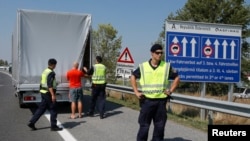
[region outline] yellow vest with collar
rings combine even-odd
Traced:
[[[40,91],[40,93],[46,94],[48,91],[47,79],[48,75],[52,72],[52,70],[48,68],[44,70],[41,77],[40,88],[41,86]],[[53,89],[56,89],[56,81],[54,78],[53,85]]]
[[[140,80],[140,85],[142,89],[142,93],[146,96],[146,98],[156,99],[161,98],[165,98],[167,97],[164,93],[165,88],[166,89],[169,82],[168,79],[169,75],[170,63],[169,63],[162,61],[156,69],[153,69],[150,65],[148,61],[139,65],[141,75]]]
[[[106,82],[106,67],[102,64],[95,64],[94,67],[94,72],[92,76],[92,83],[95,84],[105,84]]]

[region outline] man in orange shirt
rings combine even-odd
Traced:
[[[71,114],[70,118],[72,119],[79,118],[77,117],[81,118],[83,117],[82,113],[83,107],[83,93],[81,79],[83,77],[85,77],[85,75],[83,71],[79,70],[78,71],[79,63],[75,62],[73,64],[73,68],[67,72],[67,79],[69,82],[69,88],[70,88],[69,92],[69,96],[71,103]],[[78,110],[78,116],[75,116],[76,108],[77,106]]]

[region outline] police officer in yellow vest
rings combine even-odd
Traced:
[[[28,125],[32,130],[37,130],[37,127],[36,129],[35,124],[39,119],[45,112],[48,109],[50,111],[50,115],[51,131],[59,131],[63,129],[57,126],[57,120],[56,93],[56,84],[55,73],[53,70],[55,69],[57,62],[54,58],[52,58],[48,60],[48,68],[46,68],[43,72],[41,77],[40,90],[42,100],[38,108],[29,122]]]
[[[139,67],[132,73],[131,78],[131,84],[135,94],[139,98],[141,107],[139,116],[138,121],[139,125],[139,130],[137,134],[137,141],[147,141],[148,137],[149,128],[152,120],[153,121],[154,127],[152,138],[152,141],[164,141],[164,132],[165,126],[167,119],[167,111],[166,107],[167,99],[177,87],[180,81],[177,71],[172,68],[168,62],[162,61],[163,50],[162,46],[158,44],[154,44],[151,48],[151,59],[139,65]],[[137,86],[136,79],[140,79],[139,82],[142,92],[139,91]],[[170,87],[169,81],[171,78],[173,82]]]
[[[88,113],[89,116],[94,116],[94,114],[95,106],[97,105],[100,116],[100,120],[101,119],[105,118],[105,114],[104,116],[105,111],[106,93],[105,89],[106,87],[106,66],[102,64],[102,57],[100,56],[96,56],[96,64],[91,67],[90,70],[86,73],[90,76],[92,76],[92,94],[89,112]],[[98,105],[97,103],[98,101]]]

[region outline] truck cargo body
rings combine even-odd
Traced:
[[[85,66],[90,67],[92,55],[91,42],[91,14],[69,13],[63,12],[41,11],[35,10],[19,9],[17,12],[17,19],[15,29],[12,36],[12,82],[16,91],[16,95],[19,99],[19,104],[21,108],[28,103],[36,103],[41,101],[41,97],[39,91],[41,75],[44,69],[48,67],[48,59],[53,58],[57,59],[57,65],[55,69],[57,85],[57,90],[56,94],[58,102],[69,102],[68,94],[69,90],[69,85],[66,76],[67,71],[71,69],[74,61],[78,61],[80,67]]]

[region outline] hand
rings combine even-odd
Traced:
[[[53,103],[56,102],[56,96],[54,95],[52,95],[52,101]]]
[[[83,67],[84,72],[87,72],[88,71],[86,67]]]
[[[172,92],[168,89],[166,89],[164,93],[168,96],[171,96]]]
[[[143,99],[145,97],[142,93],[138,92],[139,93],[135,93],[138,98],[139,99]]]
[[[71,97],[70,96],[70,92],[68,95],[69,100]]]

